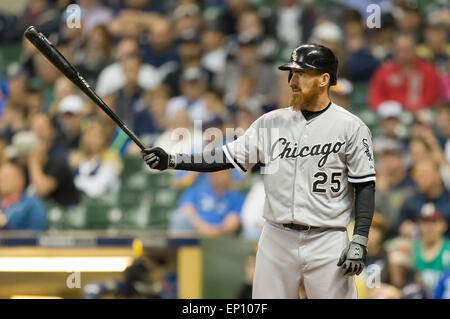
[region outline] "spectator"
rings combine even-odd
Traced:
[[[430,19],[424,31],[425,43],[417,47],[417,52],[418,56],[434,64],[436,67],[440,82],[439,98],[446,101],[450,101],[450,45],[448,42],[449,28],[450,24],[449,22],[445,22],[441,19],[436,20]]]
[[[37,0],[33,1],[28,1],[24,12],[18,17],[5,15],[1,14],[2,18],[2,25],[0,28],[0,42],[11,42],[20,41],[26,28],[31,25],[36,26],[43,34],[48,35],[58,31],[59,21],[59,13],[57,9],[53,4],[52,1],[46,0]]]
[[[203,141],[201,132],[198,127],[195,127],[191,121],[187,110],[182,109],[175,112],[172,116],[165,131],[157,139],[154,144],[154,146],[158,146],[164,149],[168,149],[172,153],[190,153],[201,152],[203,144],[202,146]]]
[[[118,190],[120,183],[120,173],[122,168],[122,164],[120,158],[112,149],[108,148],[102,126],[99,122],[92,122],[82,135],[79,149],[70,155],[70,166],[75,171],[74,176],[75,187],[91,198],[97,198],[109,194]]]
[[[228,104],[228,108],[234,111],[239,108],[246,108],[255,113],[262,114],[264,105],[264,95],[257,93],[257,85],[258,79],[250,74],[242,74],[239,78],[237,83],[236,92],[235,96],[230,95],[227,97],[225,99]]]
[[[386,224],[386,235],[388,239],[396,234],[396,223],[399,217],[401,207],[405,198],[411,197],[414,193],[414,184],[407,170],[407,166],[403,155],[403,151],[399,142],[392,140],[384,140],[375,144],[375,151],[378,159],[376,193],[375,204],[376,210],[384,217]]]
[[[141,59],[135,55],[131,55],[124,58],[122,62],[122,67],[125,79],[125,84],[115,93],[115,106],[117,114],[127,126],[133,127],[133,119],[135,110],[144,90],[139,84],[138,80],[141,67]]]
[[[414,36],[416,41],[421,42],[422,40],[421,35],[421,31],[423,27],[424,21],[423,13],[420,10],[415,2],[408,1],[404,0],[399,0],[397,4],[394,9],[397,13],[394,15],[396,22],[396,26],[399,31],[403,33],[408,33]]]
[[[429,158],[425,158],[415,164],[413,168],[412,175],[417,189],[413,195],[413,196],[406,198],[401,208],[398,223],[397,221],[399,235],[400,234],[404,236],[411,237],[415,235],[415,222],[425,204],[432,203],[436,206],[436,208],[443,216],[447,223],[450,221],[450,192],[444,188],[444,185],[440,173],[439,168],[435,161]],[[450,236],[450,231],[447,229],[446,236]]]
[[[179,60],[175,44],[174,45],[175,36],[172,30],[172,26],[169,20],[164,18],[160,18],[154,20],[148,30],[147,41],[149,41],[141,46],[141,55],[143,58],[143,62],[149,64],[159,70],[160,74],[164,78],[166,74],[173,70],[176,64]]]
[[[292,49],[296,47],[301,43],[307,42],[316,23],[317,15],[314,8],[311,6],[304,5],[298,0],[280,0],[276,5],[272,13],[268,18],[267,24],[270,32],[267,32],[278,40],[280,47],[280,54],[278,57],[279,60],[289,60]]]
[[[221,27],[224,31],[227,36],[232,35],[237,33],[236,27],[236,23],[238,19],[243,12],[250,7],[249,0],[225,0],[226,4],[226,9],[222,12],[218,18],[219,23]]]
[[[17,100],[23,98],[23,92],[27,89],[28,83],[28,78],[26,73],[24,72],[20,72],[16,74],[15,74],[10,77],[7,85],[8,85],[7,89],[8,91],[7,93],[8,99]]]
[[[259,94],[263,96],[263,104],[267,105],[276,104],[278,97],[278,88],[275,82],[265,80],[267,79],[275,79],[277,76],[272,66],[262,62],[258,53],[258,46],[260,43],[260,39],[252,38],[238,37],[238,45],[235,56],[237,60],[228,62],[223,72],[219,73],[215,79],[215,87],[224,93],[224,99],[227,104],[236,99],[239,80],[242,75],[250,76],[256,79],[254,94]]]
[[[447,222],[434,204],[429,203],[423,205],[417,222],[419,227],[420,234],[420,238],[414,242],[414,267],[421,275],[429,293],[431,295],[444,271],[450,269],[450,243],[449,239],[443,236],[446,231],[448,226]]]
[[[80,6],[83,13],[82,17],[83,21],[83,36],[85,37],[91,33],[95,26],[102,24],[108,24],[113,18],[113,12],[108,8],[102,5],[99,0],[77,0],[78,5]]]
[[[236,32],[237,30],[237,37],[252,38],[257,38],[261,39],[261,40],[258,46],[258,53],[262,60],[266,62],[273,62],[276,53],[278,48],[277,42],[271,35],[267,34],[263,19],[258,13],[257,11],[247,10],[242,12],[237,21]]]
[[[165,11],[164,5],[161,1],[137,0],[127,0],[123,1],[115,1],[115,3],[107,5],[114,8],[116,12],[116,17],[108,24],[108,28],[112,35],[117,38],[128,37],[138,38],[155,20],[161,18],[160,12],[161,13]]]
[[[347,64],[347,56],[344,50],[344,42],[343,44],[344,35],[342,29],[336,24],[332,22],[328,21],[318,23],[313,30],[310,39],[307,41],[309,42],[321,44],[331,49],[336,55],[339,61],[338,70],[339,77],[348,77],[346,64]]]
[[[47,227],[47,221],[46,212],[43,204],[37,197],[29,196],[24,193],[25,183],[25,179],[22,171],[19,166],[12,164],[2,164],[0,167],[0,196],[1,200],[0,209],[0,229],[9,230],[37,230],[44,231]]]
[[[202,97],[206,91],[208,82],[208,78],[206,73],[201,68],[187,68],[182,74],[180,80],[180,84],[182,95],[171,98],[168,103],[166,114],[169,119],[177,112],[181,110],[186,110],[188,113],[191,121],[198,120],[204,121],[210,119],[211,115],[207,110],[205,102]]]
[[[183,73],[187,70],[192,68],[196,68],[201,69],[204,74],[207,75],[207,82],[210,83],[210,75],[206,69],[204,69],[201,63],[202,51],[199,35],[195,33],[188,33],[184,34],[179,38],[177,50],[179,57],[179,62],[175,68],[168,73],[164,81],[172,90],[172,95],[176,96],[180,95],[181,90],[181,86],[180,79]]]
[[[203,67],[208,71],[214,74],[218,73],[224,69],[226,62],[228,52],[225,46],[225,35],[219,27],[215,26],[209,26],[202,32],[201,37],[201,41],[203,54],[201,58],[201,62]]]
[[[387,225],[385,220],[382,214],[375,212],[372,222],[369,234],[368,253],[366,261],[366,265],[373,264],[379,264],[382,268],[384,265],[384,259],[386,258],[385,254],[384,243],[387,230]]]
[[[43,112],[48,112],[51,104],[54,98],[54,86],[56,81],[60,75],[60,73],[56,67],[46,58],[43,55],[39,54],[33,57],[33,64],[36,71],[36,86],[43,91],[44,100],[43,107]]]
[[[378,62],[370,51],[369,44],[366,38],[367,38],[364,27],[364,23],[360,13],[355,10],[347,10],[342,14],[341,21],[343,26],[345,50],[348,56],[346,60],[346,69],[344,74],[348,74],[349,80],[360,82],[368,82],[372,74],[378,65]]]
[[[418,59],[415,53],[415,42],[413,36],[402,34],[396,37],[394,43],[395,47],[394,60],[383,64],[376,70],[371,80],[368,94],[369,104],[372,108],[377,109],[381,103],[387,100],[394,100],[399,102],[408,111],[414,112],[424,108],[429,107],[435,102],[438,96],[438,78],[434,66],[428,62]]]
[[[178,38],[184,36],[187,34],[199,33],[203,24],[200,7],[194,3],[180,3],[174,10],[172,15],[173,25],[174,23],[175,37]]]
[[[440,145],[433,133],[433,129],[430,122],[428,125],[426,121],[433,121],[419,118],[420,117],[415,117],[411,130],[411,139],[409,148],[412,162],[414,163],[424,158],[432,158],[437,164],[440,171],[442,180],[446,188],[450,191],[450,165],[447,161],[444,153],[440,146]]]
[[[242,220],[241,237],[245,239],[252,240],[258,240],[261,233],[264,222],[264,219],[262,215],[265,201],[261,199],[265,198],[264,182],[260,180],[253,184],[248,193],[243,204],[241,218]]]
[[[47,113],[53,118],[55,116],[59,113],[59,106],[62,99],[68,96],[77,94],[77,89],[75,85],[65,76],[61,76],[55,81],[54,94],[54,99],[49,108]],[[40,112],[43,112],[42,108]]]
[[[29,88],[26,93],[26,100],[28,104],[28,110],[29,116],[31,116],[38,113],[43,112],[43,96],[41,91],[37,89],[31,88]]]
[[[43,199],[50,199],[63,206],[70,206],[79,203],[79,193],[74,185],[73,179],[73,175],[67,163],[67,154],[64,147],[59,146],[56,142],[54,129],[48,116],[42,113],[34,116],[31,122],[31,127],[32,131],[37,137],[37,141],[32,150],[26,153],[22,157],[21,162],[26,165],[30,183],[30,192],[34,192]]]
[[[62,99],[59,104],[59,113],[56,118],[56,122],[58,125],[58,138],[69,152],[74,150],[78,148],[80,142],[81,132],[81,126],[83,118],[83,114],[84,102],[79,96],[75,95],[69,95]]]
[[[116,55],[116,62],[111,64],[101,71],[96,83],[96,92],[101,96],[106,96],[116,92],[125,85],[126,79],[123,67],[124,61],[130,56],[139,56],[139,46],[137,41],[132,38],[124,38],[117,44]],[[157,69],[146,63],[141,62],[138,75],[138,82],[139,86],[146,90],[153,89],[157,87],[161,82],[162,78]]]
[[[438,282],[435,289],[433,297],[435,299],[450,299],[450,272],[448,269],[442,276]]]
[[[27,129],[28,125],[27,117],[28,113],[28,106],[21,100],[16,100],[18,101],[8,99],[4,107],[2,115],[0,119],[0,130],[1,134],[5,137],[8,142],[10,142],[15,134],[20,131]]]
[[[438,70],[446,69],[450,58],[450,45],[447,40],[448,38],[448,25],[443,21],[430,19],[425,28],[424,33],[424,38],[425,42],[421,44],[417,47],[417,55],[422,58],[427,60],[435,64]]]
[[[236,234],[240,225],[240,214],[242,205],[244,201],[244,196],[239,192],[230,190],[231,176],[231,172],[227,171],[221,171],[208,174],[208,179],[209,183],[203,183],[186,189],[180,198],[177,211],[171,217],[169,229],[174,230],[194,230],[201,236],[217,236],[225,234]]]
[[[450,125],[447,124],[450,123],[450,103],[439,103],[436,108],[436,114],[435,118],[436,120],[437,138],[441,147],[443,150],[446,159],[450,164]]]
[[[91,86],[95,87],[98,76],[103,69],[112,62],[112,41],[105,25],[96,25],[89,34],[82,48],[79,53],[74,55],[74,65],[77,69]]]
[[[380,21],[382,28],[373,28],[368,30],[369,46],[371,54],[377,61],[382,62],[386,61],[392,57],[393,49],[393,43],[394,35],[396,31],[394,17],[389,13],[385,13],[381,15]]]
[[[369,299],[423,299],[428,298],[423,288],[420,277],[413,269],[413,263],[411,241],[403,238],[395,238],[385,243],[385,249],[387,253],[386,263],[381,272],[381,286],[368,289],[368,295]]]
[[[405,133],[402,123],[403,108],[401,104],[395,101],[385,101],[380,104],[377,111],[379,119],[379,128],[380,130],[378,138],[385,138],[403,141]]]
[[[162,85],[155,89],[146,92],[143,97],[139,102],[134,113],[133,126],[135,134],[148,146],[152,146],[157,138],[163,133],[167,125],[167,121],[165,117],[166,109],[170,94],[167,86]],[[139,153],[141,149],[136,149],[137,153]],[[132,143],[133,147],[136,144]]]
[[[352,109],[352,103],[351,98],[353,91],[353,83],[348,80],[344,78],[339,78],[336,85],[330,87],[330,99],[336,104],[350,111],[357,111]]]

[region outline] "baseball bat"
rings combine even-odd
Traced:
[[[95,103],[139,146],[142,151],[146,146],[125,124],[95,92],[89,85],[80,73],[75,68],[72,64],[68,62],[64,56],[58,51],[48,39],[33,26],[29,26],[24,33],[24,36],[47,58],[50,62],[79,88]]]

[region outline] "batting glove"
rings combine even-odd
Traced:
[[[367,245],[367,238],[359,235],[355,235],[352,241],[348,243],[347,247],[343,251],[339,259],[337,266],[341,268],[344,275],[348,275],[350,276],[354,275],[358,275],[362,272],[367,254],[367,249],[365,245]]]
[[[143,159],[150,168],[160,170],[160,171],[165,170],[169,168],[169,159],[170,155],[165,152],[162,148],[158,147],[153,147],[155,148],[147,148],[140,152]]]

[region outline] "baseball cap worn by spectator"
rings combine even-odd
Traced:
[[[379,105],[378,111],[378,115],[379,115],[381,119],[394,118],[398,118],[401,116],[403,108],[401,104],[396,101],[392,101],[391,100],[383,102]]]
[[[79,114],[82,112],[83,106],[83,101],[79,96],[75,95],[70,95],[65,97],[60,101],[59,106],[59,113],[63,114],[66,113]]]
[[[400,142],[391,138],[380,138],[374,140],[374,152],[379,155],[388,153],[393,154],[401,154],[402,152],[402,147]]]
[[[339,80],[338,78],[336,85],[331,87],[330,86],[330,91],[337,94],[338,95],[345,96],[349,96],[352,94],[353,90],[353,84],[348,80],[344,78],[340,78]]]
[[[425,221],[433,221],[442,220],[443,218],[443,214],[438,211],[436,206],[432,203],[425,203],[422,207],[420,213],[418,217],[418,220]]]
[[[406,267],[408,268],[412,267],[413,262],[412,251],[412,245],[411,240],[403,237],[399,237],[393,239],[389,241],[385,244],[385,249],[389,257],[389,261],[393,264]]]
[[[330,87],[330,91],[331,97],[334,102],[334,103],[347,109],[351,108],[351,97],[353,90],[353,84],[348,80],[344,78],[340,78],[339,80],[338,78],[336,85]]]
[[[321,42],[323,41],[329,43],[333,43],[340,42],[343,38],[343,33],[339,26],[331,22],[324,22],[315,27],[312,34],[310,43],[311,42]]]
[[[189,68],[183,72],[182,76],[181,77],[181,82],[189,82],[196,81],[203,82],[207,82],[207,76],[200,68],[194,67],[193,68]]]
[[[36,134],[30,131],[20,131],[13,136],[12,141],[10,145],[6,147],[5,152],[6,157],[10,159],[18,157],[22,155],[28,154],[35,146],[38,140]]]

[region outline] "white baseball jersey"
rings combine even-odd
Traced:
[[[351,183],[375,181],[374,157],[370,130],[360,119],[340,106],[331,103],[325,111],[307,121],[301,111],[294,111],[292,107],[275,110],[258,118],[244,134],[234,141],[222,147],[228,159],[234,166],[242,171],[246,171],[259,161],[264,164],[264,180],[266,195],[263,217],[268,221],[276,223],[295,223],[323,227],[346,227],[349,222],[354,196],[354,189]]]

